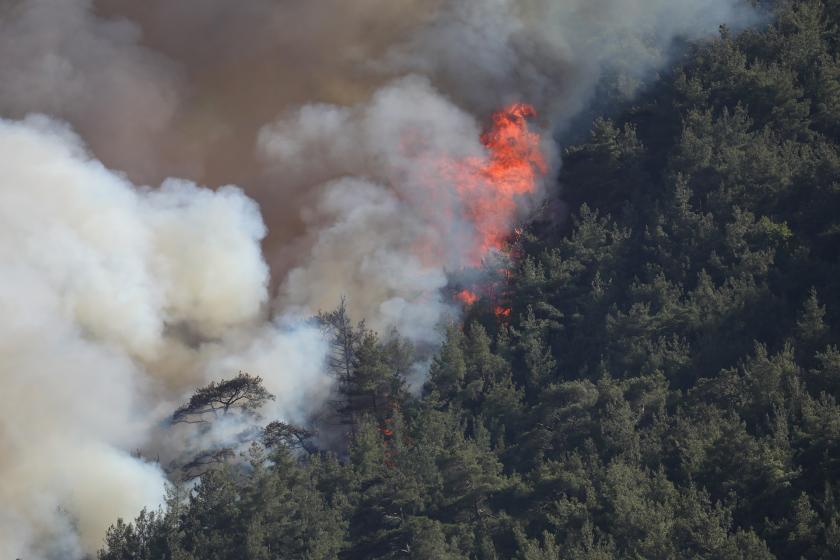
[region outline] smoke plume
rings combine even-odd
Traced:
[[[186,181],[167,181],[159,189],[138,188],[89,157],[80,139],[64,125],[43,117],[30,117],[22,121],[0,121],[0,161],[5,172],[0,183],[0,310],[1,391],[0,405],[0,557],[73,558],[96,549],[108,524],[118,515],[131,517],[142,507],[160,503],[165,478],[157,465],[132,456],[131,451],[155,444],[148,437],[186,391],[241,368],[256,368],[264,375],[267,387],[280,396],[271,413],[289,418],[303,418],[299,402],[316,400],[325,381],[319,364],[323,342],[317,329],[266,322],[268,270],[258,244],[266,232],[257,205],[235,187],[207,190]]]
[[[330,378],[324,371],[325,340],[303,317],[334,307],[346,294],[351,313],[386,335],[394,328],[421,348],[439,341],[441,323],[458,314],[458,304],[445,294],[452,273],[491,257],[506,233],[540,201],[545,181],[559,165],[551,138],[592,102],[593,91],[609,75],[625,96],[672,57],[675,40],[711,37],[723,23],[737,29],[758,20],[742,0],[325,0],[321,2],[194,0],[0,0],[0,267],[0,504],[0,557],[71,560],[96,550],[109,523],[160,503],[166,476],[158,465],[193,444],[171,434],[163,421],[195,387],[244,371],[261,376],[276,398],[263,414],[301,422],[330,394]]]

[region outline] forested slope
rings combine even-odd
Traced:
[[[320,317],[336,338],[333,364],[341,377],[337,416],[346,428],[346,453],[321,453],[302,443],[310,434],[285,426],[251,450],[250,464],[209,469],[192,492],[174,491],[167,510],[113,526],[101,559],[241,559],[298,558],[537,559],[680,558],[740,559],[840,557],[840,289],[840,1],[794,1],[779,8],[770,23],[734,37],[723,28],[719,40],[695,47],[631,105],[594,122],[588,139],[565,150],[557,195],[511,245],[509,268],[500,272],[496,294],[470,306],[463,325],[453,325],[433,364],[421,399],[410,396],[404,387],[409,348],[351,324],[340,311]]]

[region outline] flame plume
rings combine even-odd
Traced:
[[[469,158],[446,166],[447,173],[454,184],[464,215],[473,226],[475,234],[475,242],[468,255],[468,264],[477,267],[492,250],[501,250],[514,225],[518,206],[518,198],[535,192],[542,178],[547,172],[546,159],[541,149],[541,139],[539,134],[529,129],[528,120],[536,116],[536,110],[526,103],[515,103],[493,114],[491,128],[481,136],[481,141],[489,153],[486,158]]]
[[[541,149],[541,139],[539,134],[529,129],[528,120],[536,116],[536,110],[526,103],[515,103],[493,114],[491,128],[481,136],[481,142],[489,154],[483,158],[467,158],[463,160],[444,164],[444,174],[452,181],[464,218],[472,225],[474,232],[473,246],[468,251],[466,265],[478,268],[490,252],[503,250],[505,243],[514,227],[520,198],[535,193],[543,176],[547,173],[546,159]],[[492,297],[493,290],[486,285],[463,289],[455,295],[456,299],[466,306],[476,303],[480,298],[480,293]],[[508,308],[496,307],[496,316],[506,317],[511,313]]]

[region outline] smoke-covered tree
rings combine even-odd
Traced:
[[[195,450],[188,457],[174,461],[170,466],[171,470],[179,472],[181,477],[186,480],[198,478],[207,472],[236,458],[236,448],[258,437],[259,409],[268,401],[276,398],[264,388],[260,377],[241,372],[236,377],[211,383],[195,391],[188,401],[176,409],[171,418],[173,425],[182,424],[195,425],[199,435],[213,429],[213,422],[234,420],[237,433],[227,438],[227,441],[215,442],[212,446]]]
[[[318,316],[318,320],[329,340],[329,350],[327,358],[327,368],[336,380],[337,396],[331,403],[340,424],[346,426],[351,435],[356,436],[357,412],[352,402],[358,391],[354,370],[357,350],[365,329],[364,322],[354,326],[347,310],[346,301],[343,297],[337,309],[330,312],[321,312]]]
[[[281,447],[291,450],[298,449],[303,449],[310,453],[314,453],[317,450],[311,440],[317,435],[315,431],[281,421],[272,421],[263,430],[261,439],[264,446],[269,449],[274,449]]]
[[[105,538],[106,548],[98,554],[98,560],[154,560],[166,557],[169,549],[166,530],[167,526],[167,520],[165,515],[159,512],[142,510],[133,523],[126,523],[121,519],[114,525],[109,528]]]
[[[342,300],[338,308],[332,312],[319,314],[318,319],[330,340],[330,349],[327,359],[327,367],[337,381],[335,397],[331,403],[339,424],[347,427],[351,440],[355,439],[362,418],[369,415],[382,427],[400,400],[405,397],[404,377],[411,362],[411,347],[399,338],[398,333],[393,333],[390,340],[383,343],[375,332],[367,328],[363,321],[354,325],[349,317],[345,300]]]
[[[213,382],[195,391],[189,400],[175,411],[172,416],[172,422],[177,423],[206,423],[235,412],[240,414],[253,415],[269,400],[276,398],[263,387],[261,377],[240,372],[237,376],[231,379]]]

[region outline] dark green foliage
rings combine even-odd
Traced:
[[[516,240],[500,293],[512,313],[500,321],[479,301],[466,324],[449,326],[420,398],[410,397],[402,387],[411,362],[410,349],[395,336],[383,341],[362,325],[351,324],[343,307],[320,318],[334,340],[329,364],[339,382],[333,409],[344,429],[334,455],[310,448],[309,430],[276,422],[266,433],[269,450],[255,446],[248,464],[209,471],[188,495],[173,497],[163,514],[144,513],[131,525],[120,521],[110,529],[101,559],[390,558],[442,559],[605,560],[614,558],[764,560],[775,558],[840,558],[840,265],[840,2],[834,0],[778,1],[773,21],[734,37],[724,28],[718,40],[696,46],[633,105],[594,122],[590,139],[566,149],[559,195],[572,210],[568,219],[550,215],[552,205]]]
[[[166,518],[163,514],[144,510],[138,516],[133,523],[127,524],[120,520],[108,530],[105,540],[106,549],[100,552],[98,556],[99,560],[155,560],[161,558],[165,558],[169,548],[167,537],[167,523]]]

